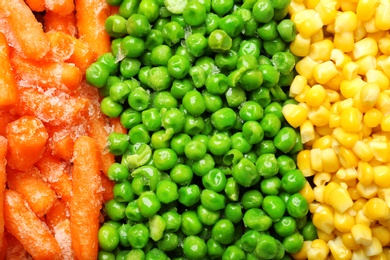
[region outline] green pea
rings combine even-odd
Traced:
[[[256,145],[255,150],[256,154],[259,156],[262,154],[276,153],[276,149],[277,150],[272,140],[262,140],[261,142]]]
[[[123,181],[125,182],[117,183],[115,184],[113,188],[114,199],[119,202],[130,202],[130,201],[134,200],[134,195],[132,191],[130,182],[128,181]]]
[[[290,42],[294,40],[296,36],[296,28],[294,23],[289,19],[285,19],[281,21],[280,22],[277,26],[277,30],[281,38],[286,42]]]
[[[131,134],[130,140],[133,144],[137,141],[136,145],[130,145],[129,148],[122,156],[121,164],[125,166],[130,170],[135,169],[144,165],[149,161],[152,156],[152,151],[150,146],[146,144],[150,139],[147,131],[142,125],[138,125],[130,130],[128,134]],[[133,171],[131,176],[134,176],[138,171]],[[132,140],[132,138],[139,138],[139,141]]]
[[[196,1],[192,1],[188,3],[184,9],[182,14],[185,21],[188,25],[193,26],[197,26],[205,22],[206,18],[206,10],[205,6],[200,3]]]
[[[222,133],[217,133],[212,135],[209,141],[208,148],[211,153],[218,156],[224,155],[227,151],[229,151],[231,146],[231,142],[230,138],[226,135]]]
[[[228,179],[227,177],[226,187],[225,185],[225,190],[224,190],[227,197],[228,198],[232,201],[238,201],[239,197],[239,184],[233,177],[229,177]]]
[[[220,192],[225,189],[226,183],[226,177],[224,173],[219,169],[217,168],[215,168],[211,170],[206,174],[202,177],[202,183],[205,188],[216,192]]]
[[[206,208],[212,211],[215,211],[223,209],[225,206],[225,197],[222,195],[212,190],[207,189],[203,189],[200,196],[201,205],[202,205]]]
[[[307,200],[300,194],[298,193],[294,193],[296,194],[291,195],[288,200],[287,203],[287,211],[289,214],[290,215],[295,218],[299,218],[304,216],[308,213],[308,209],[309,209]]]
[[[217,111],[218,110],[222,109],[223,105],[223,101],[221,97],[222,96],[211,94],[207,91],[205,89],[202,93],[206,106],[206,112],[213,113]]]
[[[281,187],[281,181],[278,176],[274,176],[266,179],[262,180],[260,184],[261,192],[267,195],[278,195]]]
[[[145,218],[149,218],[156,214],[160,209],[161,208],[161,204],[157,197],[155,193],[151,191],[146,191],[141,194],[138,199],[137,202],[140,212]]]
[[[281,126],[281,122],[277,115],[268,113],[267,114],[266,113],[262,119],[261,118],[260,124],[264,132],[264,135],[269,138],[276,136],[279,131]]]
[[[165,66],[167,65],[169,60],[173,55],[171,48],[167,45],[159,45],[161,46],[156,46],[151,52],[151,60],[153,65],[156,66]]]
[[[99,250],[98,255],[98,260],[115,260],[115,255],[114,253],[102,250]]]
[[[260,70],[256,69],[249,69],[243,73],[239,81],[240,86],[247,91],[251,91],[259,88],[263,82],[263,76]]]
[[[189,71],[189,74],[192,80],[193,85],[197,88],[203,87],[206,81],[206,73],[204,69],[200,66],[195,66],[197,65],[193,66],[192,66]]]
[[[187,158],[191,160],[198,160],[202,159],[205,155],[207,150],[207,148],[205,144],[199,141],[189,141],[191,142],[187,143],[184,149],[184,152]]]
[[[206,244],[203,239],[197,236],[192,235],[187,237],[186,237],[183,242],[183,249],[184,255],[190,259],[204,259],[204,256],[205,258],[207,252],[207,248]]]
[[[155,48],[163,44],[164,40],[163,35],[161,31],[155,29],[151,29],[146,36],[145,44],[147,50],[151,51]]]
[[[206,34],[208,35],[212,33],[215,30],[219,28],[219,23],[220,17],[216,14],[210,12],[206,14],[206,18],[205,22],[206,26]]]
[[[102,88],[106,83],[110,74],[110,72],[106,65],[100,62],[95,62],[91,64],[91,65],[86,71],[86,79],[88,83],[98,88]]]
[[[209,36],[208,41],[208,45],[211,50],[217,53],[224,52],[230,50],[232,46],[232,38],[224,31],[219,29],[212,31]],[[218,0],[213,0],[216,1]]]
[[[279,169],[278,164],[276,158],[274,154],[261,154],[258,158],[257,162],[256,163],[256,167],[259,175],[264,177],[267,178],[274,176],[277,174]]]
[[[194,89],[194,85],[192,83],[188,78],[185,78],[180,80],[176,79],[174,80],[171,87],[170,92],[174,98],[175,97],[177,99],[182,99],[187,92]]]
[[[211,94],[220,95],[224,94],[229,87],[227,81],[227,77],[223,74],[219,73],[217,74],[211,75],[206,79],[205,86],[207,91]]]
[[[168,68],[165,66],[157,66],[159,67],[154,67],[150,69],[148,73],[147,84],[149,87],[158,92],[169,88],[171,84],[172,80],[172,78],[169,73]]]
[[[129,36],[124,37],[121,42],[121,47],[124,55],[129,58],[136,58],[142,55],[145,50],[145,43],[143,39],[129,35]]]
[[[162,31],[165,43],[171,46],[179,42],[180,42],[180,40],[184,38],[185,33],[183,28],[178,22],[172,21],[173,22],[168,22],[168,23],[164,25]]]
[[[231,246],[228,246],[222,256],[222,259],[225,260],[244,260],[246,259],[246,255],[244,251],[238,246],[234,245],[229,245]]]
[[[170,21],[170,19],[168,18],[159,17],[161,18],[157,18],[157,19],[153,24],[153,28],[162,32],[164,31],[165,24],[166,26]],[[164,40],[165,42],[165,39]]]
[[[189,51],[193,56],[198,57],[202,56],[205,52],[208,45],[207,43],[208,43],[207,39],[201,34],[199,33],[195,33],[190,35],[186,38],[186,44]]]
[[[128,239],[131,246],[135,249],[140,249],[144,247],[145,247],[148,242],[150,233],[148,229],[145,225],[138,223],[137,223],[130,228],[128,232]]]
[[[242,206],[240,203],[232,202],[227,204],[224,210],[224,214],[225,218],[229,219],[232,223],[237,224],[242,220],[243,214],[242,210]]]
[[[225,94],[225,97],[229,107],[233,107],[234,108],[239,107],[242,103],[246,101],[247,97],[244,89],[238,86],[234,86],[236,87],[229,87]]]
[[[296,130],[291,127],[288,126],[281,128],[279,132],[275,135],[274,140],[275,147],[285,153],[289,152],[294,146],[296,142],[296,134],[297,136]]]
[[[257,58],[252,55],[244,54],[240,56],[239,57],[237,64],[237,69],[244,68],[245,70],[245,71],[249,69],[256,69],[258,66]]]
[[[166,228],[164,229],[168,232],[175,232],[179,230],[181,225],[182,220],[182,216],[180,214],[173,210],[170,210],[163,213],[162,216],[164,219],[166,223]]]
[[[252,58],[254,58],[260,55],[262,43],[260,39],[255,38],[251,38],[247,40],[243,40],[240,44],[238,53],[240,56],[244,55],[248,55],[255,56]]]
[[[174,165],[176,165],[177,159],[177,155],[174,150],[169,148],[164,148],[166,149],[158,149],[154,151],[153,156],[153,161],[157,169],[164,171],[173,168]]]
[[[119,15],[127,19],[128,18],[133,14],[136,13],[140,0],[123,0],[119,7],[119,12],[118,10]]]
[[[128,178],[129,176],[129,172],[127,168],[123,165],[119,163],[114,163],[109,167],[107,175],[109,179],[112,180],[119,182],[121,182]]]
[[[261,87],[254,89],[255,90],[251,91],[250,96],[251,100],[252,100],[260,104],[260,106],[264,108],[269,104],[271,103],[271,98],[270,91],[268,88],[260,86]]]
[[[186,144],[191,141],[191,137],[187,134],[183,133],[178,133],[173,136],[170,143],[171,148],[175,151],[177,155],[183,155],[184,153],[184,149]]]
[[[256,121],[248,121],[244,123],[242,127],[242,134],[243,136],[249,144],[256,144],[262,141],[264,137],[264,132],[262,126],[261,128],[261,124]]]
[[[166,91],[160,91],[155,94],[153,100],[153,106],[159,110],[165,109],[168,110],[172,108],[177,108],[178,104],[178,102],[176,99],[170,92]]]
[[[164,231],[165,231],[166,224],[165,220],[162,216],[158,215],[155,215],[149,219],[148,224],[149,229],[150,233],[150,238],[155,242],[160,240],[161,239],[162,239]]]
[[[128,219],[134,221],[140,221],[144,220],[144,217],[142,215],[138,206],[138,199],[137,199],[128,203],[126,208],[125,210],[125,214],[127,218]]]
[[[186,235],[189,236],[197,235],[203,230],[203,226],[198,217],[196,212],[193,210],[188,210],[182,213],[181,231]]]
[[[233,8],[234,4],[234,0],[212,0],[211,3],[211,10],[215,13],[221,17],[225,15]]]
[[[261,233],[255,230],[251,230],[249,229],[243,234],[241,238],[242,244],[242,248],[247,252],[253,252],[259,240]]]
[[[220,216],[220,211],[212,211],[206,208],[202,205],[199,205],[197,208],[197,213],[198,217],[202,224],[209,226],[211,226],[213,225],[219,220]]]
[[[110,225],[104,224],[99,228],[98,235],[98,239],[99,245],[103,250],[110,251],[114,250],[118,245],[119,243],[119,236],[118,232],[115,227]]]
[[[225,250],[225,248],[218,242],[215,239],[211,238],[209,239],[208,239],[206,244],[207,246],[207,253],[210,257],[214,259],[217,258],[222,257],[222,255]]]
[[[193,172],[194,173],[198,176],[201,177],[205,175],[214,168],[215,164],[214,158],[209,154],[206,153],[203,158],[199,159],[201,160],[195,161],[193,162],[191,168]]]
[[[278,252],[278,244],[276,241],[276,239],[269,235],[263,234],[261,234],[259,238],[258,242],[254,251],[255,256],[259,258],[266,259],[274,259]]]
[[[128,253],[126,257],[126,259],[134,259],[145,260],[145,256],[146,258],[144,251],[140,249],[131,249]]]
[[[315,226],[312,222],[313,221],[307,221],[307,222],[303,228],[302,227],[301,233],[305,241],[309,240],[311,241],[317,239],[318,239],[318,237],[317,230]]]
[[[156,259],[161,260],[169,260],[168,255],[167,257],[166,253],[161,250],[157,248],[152,248],[149,252],[148,250],[145,256],[146,258],[144,259],[148,260],[152,260]]]
[[[286,18],[286,17],[288,13],[288,9],[289,9],[287,6],[286,8],[280,9],[274,9],[274,15],[273,20],[277,21],[278,22],[279,22],[285,18]]]
[[[154,21],[158,18],[159,14],[159,7],[155,0],[141,0],[138,7],[137,13],[140,14],[144,15],[150,23]]]
[[[174,233],[164,233],[162,239],[157,242],[158,248],[163,251],[165,252],[169,252],[174,250],[175,249],[179,246],[180,240],[178,235]]]
[[[238,53],[233,50],[229,50],[229,51],[222,53],[217,53],[215,56],[215,62],[218,67],[222,70],[225,70],[230,71],[235,69],[237,65],[238,57]]]
[[[234,225],[230,220],[226,219],[219,219],[212,228],[211,233],[212,238],[219,243],[225,245],[229,244],[233,241],[234,237],[235,229]]]
[[[263,47],[265,51],[265,53],[271,56],[278,52],[282,52],[286,47],[286,43],[280,38],[282,37],[277,37],[277,38],[267,41],[263,41]]]
[[[116,201],[115,199],[111,199],[105,203],[104,207],[107,214],[110,219],[116,221],[122,220],[125,216],[125,212],[126,206],[124,203]]]
[[[195,117],[191,115],[187,114],[185,118],[184,132],[192,136],[199,134],[204,128],[205,127],[205,123],[202,117]]]
[[[237,183],[245,187],[248,187],[253,185],[259,181],[260,177],[256,169],[256,167],[252,162],[245,158],[242,158],[237,164],[233,166],[233,170],[232,173],[233,177]]]
[[[273,17],[274,13],[274,8],[270,0],[258,0],[253,6],[252,13],[257,22],[262,23],[267,23],[271,21]]]
[[[141,115],[142,119],[142,122],[145,126],[148,131],[155,131],[159,130],[162,124],[162,121],[161,116],[159,112],[156,108],[152,108],[142,111]]]
[[[130,138],[130,143],[134,144],[138,143],[142,143],[146,144],[150,142],[150,136],[148,131],[144,125],[142,124],[140,124],[135,126],[130,129],[128,134]]]
[[[160,202],[167,204],[176,200],[177,200],[178,196],[178,188],[175,182],[168,180],[161,180],[157,186],[156,191],[156,195]]]
[[[214,112],[211,116],[211,123],[214,127],[215,128],[219,130],[224,131],[228,130],[232,128],[236,120],[236,114],[233,109],[226,107],[224,107]]]
[[[306,179],[301,171],[297,169],[293,169],[295,170],[290,170],[285,173],[282,178],[281,183],[281,187],[287,192],[291,194],[299,192],[305,185],[306,183]]]
[[[148,34],[151,28],[150,24],[146,16],[145,16],[141,14],[132,14],[128,19],[126,23],[126,27],[127,33],[131,36],[142,38]]]
[[[265,196],[262,203],[262,207],[265,212],[275,221],[277,221],[281,219],[285,213],[286,209],[286,208],[285,204],[281,198],[275,195],[269,195]]]
[[[187,57],[180,55],[173,55],[168,61],[167,68],[168,66],[168,71],[173,78],[178,79],[183,79],[189,73],[190,67],[190,62]]]
[[[263,64],[258,67],[263,76],[263,82],[262,86],[269,88],[271,88],[275,86],[278,83],[280,75],[276,68],[271,65],[265,64]]]
[[[152,148],[156,149],[169,148],[170,142],[171,137],[173,136],[173,132],[169,130],[159,130],[157,131],[152,133],[151,139],[151,143],[150,144]]]
[[[232,148],[237,150],[243,153],[244,154],[249,152],[252,148],[252,144],[249,143],[245,138],[242,132],[237,132],[231,137],[232,147]]]
[[[245,157],[243,158],[246,158],[253,163],[257,163],[256,162],[258,158],[257,154],[252,150],[253,151],[251,151],[243,156]]]
[[[272,57],[272,61],[277,70],[283,75],[287,75],[288,74],[294,69],[295,64],[295,60],[294,55],[288,52],[276,52]]]
[[[224,165],[229,166],[235,166],[244,156],[242,152],[238,150],[233,148],[234,149],[229,150],[223,157],[222,161]]]
[[[202,95],[199,91],[195,90],[191,90],[185,94],[183,98],[182,103],[187,112],[194,116],[198,116],[202,114],[206,109],[206,105],[204,99]]]
[[[283,216],[280,220],[276,221],[273,227],[275,231],[278,235],[282,237],[286,237],[291,235],[295,232],[297,227],[296,222],[296,221],[293,217],[289,216]]]
[[[279,172],[281,175],[285,175],[288,172],[296,169],[296,165],[295,162],[290,156],[286,155],[283,154],[283,155],[278,156],[277,160],[278,162],[279,168]]]
[[[177,164],[171,169],[170,174],[171,179],[176,183],[181,186],[187,185],[191,183],[193,176],[193,172],[190,166],[183,164]]]
[[[188,207],[195,205],[200,199],[200,195],[201,193],[200,189],[197,185],[193,184],[189,184],[191,185],[180,187],[178,191],[178,201],[182,204]]]
[[[282,242],[283,246],[284,247],[286,252],[292,254],[299,252],[303,246],[303,242],[304,244],[303,236],[298,232],[296,232],[284,238]]]
[[[242,31],[244,28],[244,22],[241,16],[235,14],[231,14],[223,17],[219,20],[219,27],[220,29],[225,31],[230,37],[235,37],[239,35]]]
[[[140,87],[138,87],[129,94],[128,98],[128,102],[131,108],[137,111],[142,111],[148,108],[150,100],[150,94],[144,89]]]

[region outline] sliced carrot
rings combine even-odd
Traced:
[[[60,247],[62,251],[62,255],[64,260],[68,260],[75,259],[73,250],[72,245],[71,236],[69,215],[69,211],[65,204],[62,200],[58,200],[48,213],[46,215],[46,222],[48,226],[52,232]]]
[[[44,2],[47,10],[49,10],[60,15],[65,15],[69,14],[73,12],[75,7],[74,2],[73,0],[64,0],[60,1],[56,0],[45,0]]]
[[[7,182],[9,187],[14,190],[21,194],[22,196],[27,202],[33,212],[40,218],[44,216],[50,209],[54,204],[57,199],[55,192],[51,188],[48,183],[42,180],[39,170],[35,169],[28,171],[20,171],[8,169]]]
[[[110,38],[105,29],[104,25],[107,18],[110,14],[110,10],[109,6],[105,0],[97,0],[93,1],[87,0],[75,0],[76,7],[76,11],[77,25],[79,38],[87,43],[96,54],[100,56],[105,53],[110,52]]]
[[[57,158],[52,155],[50,150],[48,148],[44,155],[36,164],[36,166],[40,171],[43,179],[48,182],[59,198],[62,198],[63,202],[70,203],[70,201],[72,190],[72,183],[69,175],[67,170],[68,166],[68,163]]]
[[[41,12],[45,10],[45,2],[42,0],[25,0],[26,3],[31,9],[32,10],[36,12]]]
[[[115,182],[109,179],[105,174],[101,174],[101,179],[103,191],[103,199],[105,202],[110,200],[114,198],[113,189]]]
[[[63,91],[69,91],[77,89],[81,81],[83,76],[80,70],[75,66],[71,64],[59,61],[56,62],[52,61],[38,61],[21,57],[20,55],[14,54],[11,57],[11,62],[16,74],[18,78],[33,85],[38,85],[46,89],[53,88],[59,89]]]
[[[43,58],[47,54],[50,49],[50,43],[46,35],[43,30],[42,26],[36,19],[32,11],[29,7],[24,0],[0,0],[0,6],[5,10],[6,14],[6,18],[13,32],[13,36],[15,36],[25,56],[29,57],[29,58],[38,60]]]
[[[4,136],[0,136],[0,202],[4,202],[4,194],[6,179],[6,164],[7,144],[7,140]],[[3,203],[0,203],[0,245],[3,245],[4,229],[4,212]]]
[[[51,48],[47,55],[46,55],[45,59],[53,61],[64,61],[70,58],[70,57],[73,53],[75,48],[75,38],[72,36],[60,31],[50,31],[46,33],[49,39]]]
[[[35,259],[61,259],[61,250],[57,242],[46,226],[27,205],[21,194],[10,189],[5,191],[4,209],[5,225],[8,231],[19,240],[28,253]]]
[[[8,44],[4,34],[0,32],[0,72],[1,70],[0,77],[1,86],[0,97],[0,109],[5,108],[16,103],[17,99],[17,90],[15,77],[11,67],[10,57]]]
[[[15,109],[12,110],[12,114],[17,115],[29,115],[37,117],[42,121],[54,125],[77,125],[80,120],[83,121],[88,111],[89,100],[83,98],[70,96],[63,92],[53,90],[53,89],[45,91],[29,87],[19,87],[19,102],[15,105]]]
[[[7,160],[8,164],[11,168],[23,171],[29,169],[40,159],[43,154],[46,142],[48,138],[48,134],[44,125],[40,120],[32,116],[23,116],[18,119],[8,124],[6,130],[6,136],[8,140],[8,145]]]
[[[5,259],[31,260],[31,256],[30,255],[25,249],[18,239],[16,239],[13,235],[6,231],[5,235],[5,239],[7,242],[7,248],[5,253],[6,255]]]
[[[126,134],[129,131],[121,124],[120,119],[121,118],[110,118],[109,120],[114,132]]]
[[[59,15],[49,10],[47,10],[44,15],[43,18],[44,24],[44,28],[45,32],[54,31],[58,31],[63,32],[72,36],[77,36],[76,19],[74,12],[71,13],[66,15]]]
[[[90,48],[88,44],[78,39],[74,38],[75,40],[74,50],[72,55],[65,61],[67,62],[75,64],[80,70],[81,72],[85,73],[86,69],[96,60],[97,56],[95,52]]]
[[[73,195],[71,199],[70,209],[71,235],[76,258],[81,259],[97,259],[98,245],[99,218],[102,200],[100,171],[97,146],[95,140],[86,136],[82,136],[75,141],[74,150],[74,154],[72,178]]]

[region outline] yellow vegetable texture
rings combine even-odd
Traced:
[[[297,164],[307,178],[313,176],[312,191],[303,193],[309,198],[313,223],[317,228],[319,238],[313,241],[307,241],[301,252],[295,255],[297,259],[390,259],[390,81],[390,0],[292,0],[288,10],[292,21],[296,24],[297,36],[290,47],[292,53],[302,58],[296,65],[297,74],[292,83],[289,95],[299,102],[283,107],[283,113],[287,121],[294,127],[299,129],[306,148],[297,155]]]

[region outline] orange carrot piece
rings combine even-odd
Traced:
[[[50,150],[48,148],[44,155],[35,165],[40,170],[43,180],[47,181],[60,199],[61,197],[63,201],[67,203],[70,203],[71,194],[72,190],[72,183],[69,175],[67,171],[68,163],[57,158],[52,155]]]
[[[76,22],[76,18],[74,12],[71,13],[67,15],[59,15],[55,13],[48,10],[44,14],[43,18],[44,24],[44,28],[45,32],[54,31],[59,31],[70,35],[75,37],[77,34]]]
[[[114,198],[113,189],[115,182],[109,179],[105,174],[101,174],[101,183],[102,181],[103,194],[102,192],[104,202],[108,201]]]
[[[0,0],[0,5],[5,11],[7,16],[6,19],[11,27],[13,32],[13,36],[15,36],[24,54],[29,58],[38,60],[43,58],[47,54],[50,49],[50,43],[46,35],[43,30],[42,26],[36,19],[32,11],[29,7],[24,0]]]
[[[60,1],[56,0],[47,0],[43,1],[45,2],[46,9],[51,11],[60,15],[65,15],[69,14],[73,12],[75,7],[74,2],[73,0],[64,0]]]
[[[6,231],[5,235],[5,239],[7,242],[7,248],[5,253],[6,255],[5,259],[10,259],[27,260],[31,260],[31,256],[30,255],[25,249],[18,239],[16,239],[13,235]]]
[[[121,118],[110,118],[109,120],[114,132],[126,134],[129,131],[121,124],[120,119]]]
[[[8,242],[6,236],[6,229],[3,235],[2,242],[2,244],[0,246],[0,259],[9,259],[11,258],[6,258],[7,256]]]
[[[3,202],[4,200],[4,194],[6,179],[6,164],[7,144],[7,140],[4,136],[0,136],[0,201]],[[4,229],[4,212],[3,203],[0,203],[0,245],[3,245]]]
[[[1,70],[0,77],[1,86],[0,97],[0,109],[5,108],[16,103],[17,99],[17,90],[15,77],[11,67],[10,56],[8,44],[6,39],[4,35],[0,31],[0,72]]]
[[[47,182],[43,181],[38,170],[35,167],[34,170],[26,171],[18,171],[9,169],[7,176],[7,182],[9,187],[14,190],[21,194],[22,196],[27,202],[31,209],[37,216],[39,218],[43,217],[50,209],[54,204],[57,199],[55,192],[51,188]]]
[[[25,0],[26,3],[31,9],[32,10],[36,12],[41,12],[45,10],[45,2],[42,0]]]
[[[52,61],[38,61],[21,57],[20,55],[12,54],[11,57],[11,63],[16,74],[17,78],[18,78],[32,85],[38,85],[46,89],[50,88],[54,88],[59,89],[63,91],[71,91],[77,89],[81,82],[83,76],[80,70],[75,66],[71,64],[59,61],[56,62]]]
[[[63,32],[57,31],[50,31],[46,33],[50,42],[51,49],[50,50],[46,56],[45,59],[53,61],[64,61],[70,58],[70,57],[73,53],[75,48],[75,38]]]
[[[19,89],[19,102],[15,105],[15,109],[12,109],[12,114],[17,115],[29,115],[37,117],[42,121],[54,125],[77,125],[79,121],[83,121],[86,115],[88,109],[89,101],[83,98],[70,96],[60,91],[50,90],[45,91],[34,88],[21,86]]]
[[[93,1],[87,0],[75,0],[76,8],[77,27],[78,29],[79,38],[87,43],[96,54],[100,56],[105,53],[110,52],[110,38],[104,28],[105,21],[110,14],[110,10],[109,6],[105,0],[97,0]]]
[[[0,111],[0,135],[5,136],[6,134],[6,127],[8,124],[9,123],[17,119],[17,117],[16,117],[7,111]]]
[[[5,193],[4,207],[5,225],[8,231],[17,238],[29,254],[35,259],[61,259],[61,250],[57,242],[47,227],[35,214],[27,205],[21,194],[12,190],[6,190]]]
[[[101,182],[97,146],[95,140],[87,136],[82,136],[75,141],[74,150],[74,156],[72,178],[73,195],[71,199],[70,209],[71,235],[76,258],[81,259],[97,259],[98,247],[98,242],[99,218],[102,200],[101,187]]]
[[[68,260],[75,259],[73,250],[72,245],[71,236],[69,215],[69,211],[64,202],[59,199],[46,215],[46,222],[48,226],[52,232],[60,247],[62,252],[63,259]]]
[[[79,68],[82,73],[85,73],[86,70],[91,64],[93,62],[96,60],[97,56],[95,52],[91,50],[90,46],[88,44],[81,40],[74,38],[75,41],[74,50],[71,56],[65,61],[67,62],[75,64],[75,66]]]
[[[6,130],[6,136],[8,140],[8,145],[7,160],[8,164],[11,168],[23,171],[29,169],[40,159],[43,154],[46,142],[48,138],[48,134],[44,125],[39,119],[31,116],[23,116],[7,125]]]

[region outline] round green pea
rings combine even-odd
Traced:
[[[208,41],[208,45],[211,50],[217,53],[224,52],[230,50],[232,46],[232,39],[225,31],[218,29],[212,32],[209,36]]]
[[[149,240],[149,235],[150,233],[147,227],[143,224],[137,223],[130,228],[128,232],[128,239],[131,246],[135,249],[140,249],[145,247]]]
[[[256,168],[258,172],[259,175],[265,177],[263,178],[268,178],[274,176],[278,173],[279,168],[275,154],[267,153],[269,154],[261,154],[258,158],[257,162],[256,163]]]
[[[173,149],[167,148],[163,148],[165,149],[158,149],[153,152],[153,161],[156,168],[163,171],[172,169],[176,164],[178,159],[177,155]]]
[[[98,233],[98,239],[99,245],[103,250],[107,251],[111,251],[115,249],[118,246],[119,242],[119,235],[117,230],[114,226],[106,224],[100,227]]]
[[[225,245],[229,244],[233,241],[235,232],[235,228],[233,223],[230,220],[226,219],[221,219],[217,221],[212,228],[211,233],[211,237],[216,241],[221,244]]]
[[[194,116],[200,116],[206,109],[206,105],[204,99],[202,95],[199,91],[195,90],[191,90],[185,94],[182,100],[182,103],[187,112]]]
[[[180,55],[174,55],[168,60],[168,64],[167,65],[168,71],[171,76],[176,79],[183,79],[189,73],[190,67],[190,62],[187,57]]]
[[[132,14],[128,19],[126,23],[126,29],[128,34],[132,36],[141,38],[147,35],[149,32],[151,28],[150,24],[146,16],[145,16],[141,14]]]
[[[154,215],[160,210],[161,206],[161,204],[155,193],[151,191],[146,191],[141,194],[138,199],[137,202],[140,212],[141,213],[143,217],[148,218],[152,217]]]
[[[198,160],[202,159],[205,155],[207,151],[207,148],[205,144],[199,141],[190,141],[190,142],[186,144],[184,149],[184,153],[188,159],[197,161]]]
[[[203,230],[203,226],[198,217],[196,211],[192,210],[188,210],[182,213],[181,231],[186,235],[189,236],[197,235]]]
[[[183,242],[183,249],[184,255],[190,259],[204,259],[204,256],[205,258],[207,252],[207,248],[206,244],[203,239],[197,236],[192,235],[187,237],[186,237]]]
[[[180,187],[178,191],[178,201],[182,204],[188,207],[195,205],[200,199],[201,190],[200,190],[199,186],[198,186],[194,184],[189,184],[191,185]]]
[[[196,26],[200,25],[205,22],[206,18],[206,9],[204,5],[203,6],[200,2],[194,1],[192,1],[188,3],[184,9],[182,14],[185,22],[189,25],[192,26]]]
[[[211,116],[211,123],[214,127],[215,128],[219,130],[224,131],[231,129],[234,125],[236,120],[236,114],[233,109],[226,107],[224,107],[214,112]]]

